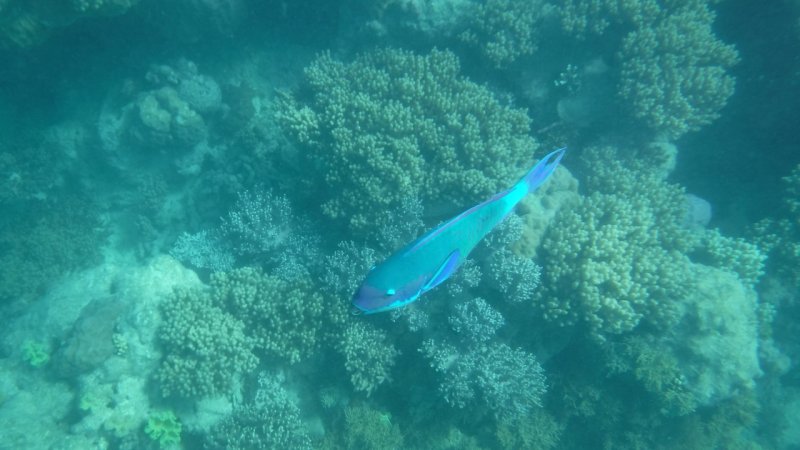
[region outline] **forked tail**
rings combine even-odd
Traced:
[[[543,158],[523,177],[523,181],[527,184],[528,192],[532,192],[548,178],[555,170],[566,151],[566,146],[550,153]]]

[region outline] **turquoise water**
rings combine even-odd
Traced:
[[[387,0],[383,1],[153,0],[0,1],[0,449],[800,449],[800,349],[796,319],[800,313],[800,160],[795,106],[800,103],[800,3],[693,0]],[[540,157],[564,145],[569,149],[556,173],[481,243],[450,279],[405,308],[372,315],[351,315],[351,298],[370,268],[426,231],[514,184]]]

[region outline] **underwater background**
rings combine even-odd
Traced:
[[[0,0],[0,449],[800,449],[800,119],[800,0],[722,0]],[[373,315],[351,315],[351,297],[371,267],[425,231],[515,184],[542,155],[565,145],[569,150],[554,175],[484,240],[452,278],[408,307]]]

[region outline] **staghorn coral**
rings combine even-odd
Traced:
[[[295,279],[288,281],[273,275],[263,273],[260,269],[247,267],[223,273],[213,274],[211,280],[211,297],[214,303],[223,307],[242,322],[248,335],[252,337],[256,349],[273,358],[277,358],[292,364],[308,358],[319,348],[324,313],[323,298],[308,279]]]
[[[508,249],[502,249],[492,254],[487,263],[488,273],[487,282],[502,295],[505,300],[514,303],[521,303],[532,299],[536,289],[539,285],[541,276],[541,268],[530,258],[520,256]]]
[[[493,338],[499,328],[501,328],[505,323],[503,316],[489,305],[486,301],[480,298],[476,298],[469,301],[461,303],[455,306],[453,314],[448,318],[451,328],[457,333],[465,337],[472,343],[477,344],[482,344]]]
[[[424,205],[471,204],[499,191],[520,174],[517,169],[526,167],[537,146],[528,135],[529,119],[524,111],[501,105],[488,90],[459,76],[459,62],[453,53],[435,50],[424,56],[405,51],[386,49],[363,54],[347,65],[326,54],[319,57],[305,70],[306,90],[283,100],[280,115],[283,126],[305,150],[305,154],[324,201],[322,210],[325,215],[359,232],[368,234],[384,225],[384,211],[397,209],[405,199],[419,197]]]
[[[168,301],[164,303],[162,312],[164,319],[158,333],[164,354],[156,375],[163,396],[196,397],[231,393],[236,376],[254,370],[258,361],[253,352],[255,342],[245,334],[245,325],[238,319],[224,311],[209,292],[198,290],[176,290]]]
[[[455,346],[432,340],[425,340],[419,350],[430,362],[432,368],[438,373],[440,378],[439,391],[448,404],[456,408],[475,407],[490,411],[500,421],[512,420],[523,416],[536,407],[541,406],[541,398],[546,391],[546,385],[542,369],[535,357],[521,349],[513,349],[505,344],[488,344],[477,346],[469,350],[459,351]]]
[[[438,389],[445,402],[456,408],[475,407],[489,411],[500,421],[514,420],[525,415],[535,407],[541,406],[540,399],[547,390],[543,372],[535,356],[521,349],[514,349],[503,343],[494,342],[496,333],[505,323],[503,316],[480,298],[457,305],[449,319],[451,329],[455,332],[455,336],[442,340],[426,339],[419,349],[438,375],[439,383]]]
[[[258,190],[254,192],[247,191],[239,192],[236,201],[226,216],[223,217],[220,229],[222,235],[233,242],[233,247],[239,255],[260,255],[269,254],[286,245],[293,232],[294,215],[288,199],[284,196],[276,195],[267,190]]]
[[[175,258],[185,264],[195,268],[211,270],[213,272],[223,271],[232,269],[235,261],[234,256],[226,244],[217,233],[204,230],[194,234],[184,233],[180,234],[169,253]]]

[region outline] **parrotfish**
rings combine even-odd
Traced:
[[[567,149],[561,148],[550,153],[543,158],[514,186],[465,211],[431,230],[405,246],[371,269],[353,297],[353,314],[371,314],[403,307],[419,299],[421,295],[441,284],[457,271],[477,244],[504,219],[527,194],[534,191],[554,172]]]

